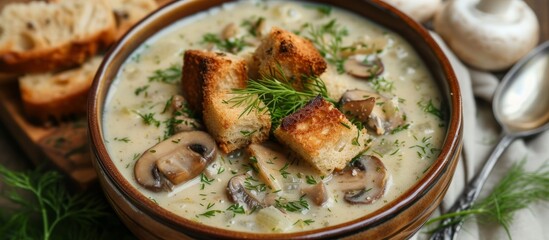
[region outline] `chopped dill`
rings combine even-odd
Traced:
[[[390,92],[394,90],[394,83],[391,81],[390,81],[383,77],[378,77],[380,76],[373,78],[370,80],[370,84],[371,82],[373,88],[378,92]]]
[[[317,11],[323,15],[326,16],[330,16],[330,15],[332,11],[332,7],[323,5],[324,6],[320,6],[316,7]]]
[[[216,179],[211,179],[207,177],[204,173],[201,173],[200,178],[201,184],[201,188],[199,189],[203,190],[204,189],[206,184],[208,185],[212,185],[210,184]]]
[[[232,53],[234,54],[239,52],[243,50],[243,49],[247,44],[243,37],[239,38],[231,38],[223,40],[217,35],[213,33],[208,33],[203,36],[202,43],[207,44],[212,44],[214,45],[220,50]]]
[[[237,203],[231,205],[225,210],[230,211],[233,213],[233,217],[237,215],[235,214],[245,214],[245,210],[244,210],[243,206]]]
[[[158,69],[154,71],[152,75],[148,77],[149,82],[160,82],[170,84],[174,84],[181,80],[182,74],[182,70],[181,66],[180,66],[175,65],[175,64],[165,69]]]
[[[283,178],[287,178],[287,177],[290,173],[286,171],[288,169],[289,165],[289,163],[287,163],[280,169],[279,170],[279,171]]]
[[[241,26],[246,28],[249,34],[255,37],[258,37],[260,33],[258,32],[257,31],[260,26],[265,22],[265,18],[263,17],[259,17],[253,16],[251,17],[243,20],[241,24]]]
[[[114,140],[117,141],[127,143],[131,141],[128,137],[121,138],[115,137]]]
[[[152,125],[158,127],[159,127],[161,122],[154,118],[155,113],[152,113],[142,114],[136,111],[134,111],[136,114],[140,116],[145,124],[146,125]]]
[[[293,225],[299,225],[297,224],[301,225],[304,224],[308,226],[309,225],[315,222],[314,220],[310,219],[300,219],[296,221]]]
[[[208,218],[213,217],[217,214],[219,213],[223,213],[223,211],[219,210],[210,210],[208,211],[207,211],[203,213],[198,215],[199,216],[203,216]]]
[[[258,192],[264,192],[267,188],[266,184],[262,183],[258,180],[250,176],[251,177],[247,177],[244,183],[244,187],[248,190],[254,190]]]
[[[306,175],[306,182],[311,185],[313,185],[317,184],[317,182],[315,178],[313,177],[315,176]]]
[[[295,201],[289,201],[283,197],[278,197],[280,198],[275,199],[275,205],[274,205],[276,208],[283,209],[289,212],[298,212],[306,209],[307,210],[310,208],[308,203],[306,199],[305,200],[305,195],[302,195],[299,200]]]
[[[409,129],[410,125],[411,124],[402,124],[404,125],[400,125],[398,126],[389,133],[394,134],[402,131],[405,130]]]
[[[417,104],[421,107],[424,112],[429,113],[437,117],[441,120],[445,120],[444,119],[443,111],[439,108],[438,108],[433,104],[432,99],[428,99],[430,100],[426,103],[423,101],[419,101]]]
[[[327,61],[335,66],[339,74],[345,73],[344,64],[345,58],[341,55],[341,51],[345,48],[342,45],[343,36],[345,38],[348,34],[348,30],[337,23],[336,19],[332,19],[331,21],[325,24],[316,27],[312,25],[309,26],[309,35],[311,40],[314,44],[321,54]]]
[[[149,87],[149,85],[143,85],[145,86],[138,87],[134,92],[135,95],[138,96],[142,93],[145,92],[145,96],[147,96],[147,92],[146,91]]]
[[[160,113],[164,113],[167,112],[167,111],[170,107],[173,101],[174,96],[171,96],[166,102],[162,112]]]

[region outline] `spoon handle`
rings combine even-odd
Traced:
[[[500,139],[482,168],[473,179],[466,187],[460,197],[456,201],[452,207],[447,213],[456,213],[467,210],[471,207],[479,195],[485,182],[500,156],[507,147],[516,137],[506,134],[504,134]],[[463,219],[459,219],[459,215],[442,221],[442,226],[446,226],[444,228],[440,229],[431,236],[430,240],[455,240],[458,233],[463,223]]]

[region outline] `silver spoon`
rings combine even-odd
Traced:
[[[505,76],[495,93],[492,106],[495,118],[502,128],[502,136],[488,159],[481,170],[466,187],[460,197],[448,212],[459,212],[469,209],[477,198],[489,174],[506,147],[516,139],[533,135],[549,129],[549,95],[547,91],[549,88],[549,40],[535,49],[513,67]],[[443,221],[443,225],[451,224],[435,233],[430,237],[437,240],[446,239],[455,239],[463,223],[462,221],[456,222],[456,219],[451,218]]]

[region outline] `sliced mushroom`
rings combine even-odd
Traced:
[[[184,109],[188,103],[184,97],[180,95],[175,95],[172,97],[171,106],[174,111],[178,111]]]
[[[187,117],[183,116],[177,116],[173,119],[175,119],[174,126],[173,124],[174,130],[174,132],[177,133],[187,131],[203,130],[204,128],[200,121],[194,118]]]
[[[365,36],[358,41],[354,42],[349,48],[346,48],[341,51],[341,55],[344,57],[348,57],[354,55],[360,55],[358,54],[366,55],[377,54],[381,52],[388,46],[390,46],[389,40],[386,36],[381,37],[377,37],[373,38],[369,36]]]
[[[361,122],[368,122],[373,109],[374,109],[376,100],[375,97],[369,97],[369,98],[361,100],[357,100],[349,101],[346,102],[341,105],[341,109],[344,114],[348,115],[353,117]]]
[[[192,131],[190,132],[181,132],[157,144],[145,152],[137,161],[134,168],[134,174],[137,182],[144,187],[153,191],[171,190],[172,186],[185,182],[199,175],[216,156],[217,152],[215,142],[208,133],[200,131]]]
[[[231,178],[228,183],[227,190],[229,195],[233,202],[238,203],[243,206],[245,206],[249,209],[254,209],[263,208],[266,206],[263,201],[258,198],[260,197],[253,193],[245,187],[246,177],[245,173],[240,175],[237,175]]]
[[[378,56],[374,54],[375,55],[355,55],[348,58],[344,63],[344,68],[347,73],[355,77],[368,79],[369,78],[378,76],[384,72],[384,66],[381,60]]]
[[[259,178],[270,187],[274,190],[277,191],[282,189],[282,179],[284,178],[281,174],[281,170],[288,166],[289,162],[286,157],[281,151],[276,151],[278,147],[273,144],[251,144],[248,148],[248,153],[256,159],[255,164],[258,170],[259,174]]]
[[[320,206],[327,202],[329,198],[327,189],[326,188],[325,183],[321,181],[313,186],[308,188],[303,188],[302,190],[302,194],[304,194],[308,197],[318,206]]]
[[[368,92],[363,90],[349,90],[344,93],[340,101],[341,109],[342,111],[347,117],[356,119],[365,124],[374,130],[376,134],[383,135],[404,124],[405,120],[405,115],[399,106],[398,98],[394,97],[392,98],[388,98],[375,93]]]
[[[178,95],[174,95],[172,99],[171,106],[174,111],[174,116],[175,114],[173,125],[173,129],[175,133],[183,132],[184,131],[188,131],[203,130],[204,128],[200,121],[197,119],[192,117],[186,101],[183,96]]]
[[[238,32],[238,28],[236,24],[234,23],[229,23],[223,30],[221,35],[223,39],[223,40],[227,40],[236,36]]]
[[[345,192],[344,199],[348,202],[354,204],[370,204],[384,195],[386,187],[388,176],[387,170],[381,160],[375,156],[363,155],[353,162],[353,166],[349,167],[336,176],[336,180],[343,188],[341,189]]]

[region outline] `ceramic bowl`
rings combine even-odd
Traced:
[[[102,120],[108,90],[122,64],[136,48],[155,33],[178,20],[221,4],[228,1],[220,0],[176,1],[161,8],[136,26],[108,53],[97,74],[92,88],[88,104],[89,127],[94,163],[102,187],[113,207],[122,220],[137,237],[145,239],[174,239],[189,238],[212,239],[307,239],[316,238],[383,239],[392,238],[401,239],[406,238],[417,232],[440,203],[451,181],[461,148],[462,136],[462,113],[461,100],[458,83],[450,65],[442,51],[423,27],[394,8],[381,1],[356,0],[352,1],[328,0],[319,0],[314,2],[330,4],[353,12],[399,34],[410,43],[424,61],[438,85],[446,104],[449,108],[449,121],[444,143],[439,156],[421,179],[401,196],[368,215],[345,223],[310,231],[280,234],[266,233],[245,233],[216,228],[185,219],[170,212],[149,201],[125,179],[115,166],[107,151],[104,141]]]

